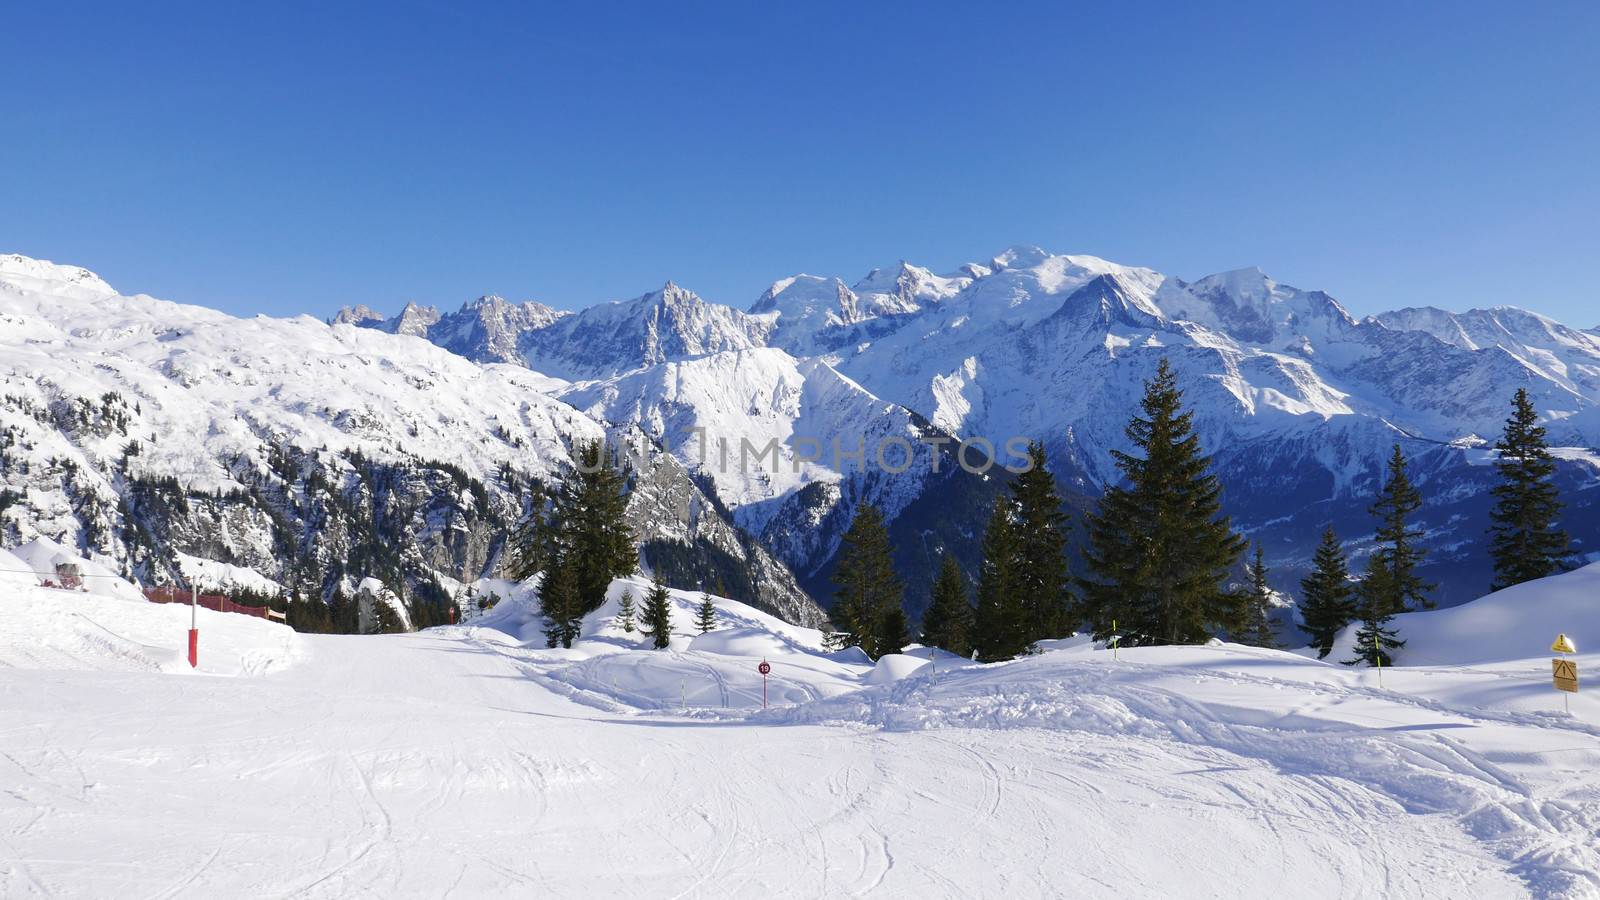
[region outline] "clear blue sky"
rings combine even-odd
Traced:
[[[727,3],[570,4],[338,3],[52,3],[6,4],[0,39],[0,249],[89,266],[120,288],[244,313],[318,313],[359,302],[394,311],[406,298],[450,306],[489,290],[571,308],[651,290],[669,277],[716,301],[748,306],[773,279],[799,271],[854,277],[902,258],[944,270],[1019,242],[1093,254],[1189,277],[1256,264],[1286,283],[1329,290],[1361,314],[1400,305],[1525,305],[1587,327],[1600,324],[1600,115],[1600,3],[1240,4],[1221,14],[1200,3],[1011,6]]]

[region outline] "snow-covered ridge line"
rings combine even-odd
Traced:
[[[1406,309],[1357,320],[1332,296],[1283,284],[1250,267],[1188,281],[1143,268],[1021,245],[943,276],[905,261],[853,280],[813,274],[780,279],[746,311],[709,302],[678,285],[561,316],[484,299],[453,315],[411,305],[393,319],[356,309],[336,317],[349,332],[411,334],[480,363],[511,362],[530,368],[528,386],[579,405],[588,413],[661,439],[734,516],[807,578],[824,579],[839,536],[860,501],[914,511],[905,539],[926,544],[926,522],[970,519],[968,508],[936,508],[945,497],[975,502],[975,492],[931,489],[926,466],[860,479],[830,467],[776,465],[753,474],[685,456],[673,430],[686,423],[719,432],[727,442],[779,440],[781,458],[801,440],[853,445],[858,435],[895,435],[921,428],[1003,444],[1015,437],[1041,439],[1064,482],[1087,494],[1116,474],[1111,454],[1126,447],[1122,428],[1157,360],[1167,356],[1180,373],[1203,443],[1214,452],[1239,527],[1265,543],[1291,583],[1315,533],[1330,520],[1352,538],[1369,529],[1363,513],[1384,459],[1396,441],[1415,459],[1432,505],[1425,515],[1447,601],[1466,599],[1482,582],[1480,527],[1487,477],[1473,454],[1498,432],[1512,391],[1525,386],[1543,415],[1553,444],[1573,448],[1600,447],[1600,337],[1507,307],[1461,313]],[[1574,535],[1600,548],[1600,516],[1588,515],[1592,494],[1578,491]],[[1562,476],[1576,484],[1594,476],[1576,449]],[[422,359],[429,348],[391,343],[390,358]],[[854,390],[821,390],[823,384],[854,385]]]

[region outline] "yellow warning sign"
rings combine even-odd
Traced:
[[[1551,651],[1559,653],[1577,653],[1574,643],[1562,632],[1557,638],[1551,646]]]
[[[1576,661],[1557,659],[1552,661],[1554,686],[1556,690],[1577,693],[1578,689],[1577,668]]]

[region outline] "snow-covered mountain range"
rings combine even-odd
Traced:
[[[643,450],[632,471],[629,518],[652,566],[666,566],[679,583],[716,582],[796,621],[818,623],[825,617],[781,563],[736,529],[684,468],[628,426],[600,422],[552,396],[564,384],[516,365],[482,365],[413,337],[298,317],[240,319],[207,309],[118,294],[90,272],[13,256],[0,256],[0,536],[10,546],[41,535],[110,559],[146,581],[168,581],[185,555],[249,568],[280,584],[310,590],[375,576],[403,593],[475,580],[503,566],[507,534],[525,513],[530,486],[566,471],[578,442],[608,438]]]
[[[936,556],[948,547],[972,567],[986,504],[1008,477],[997,467],[980,476],[959,467],[951,438],[990,442],[1003,463],[1008,439],[1040,439],[1078,506],[1116,476],[1111,453],[1126,446],[1122,430],[1159,358],[1171,357],[1226,486],[1226,504],[1290,586],[1324,523],[1355,543],[1371,532],[1366,510],[1391,444],[1403,444],[1423,481],[1434,576],[1446,604],[1482,593],[1490,444],[1518,386],[1530,390],[1562,455],[1569,528],[1588,551],[1600,546],[1600,338],[1512,306],[1458,313],[1414,308],[1358,319],[1325,293],[1289,287],[1252,268],[1189,281],[1101,259],[1018,247],[945,275],[903,262],[855,280],[800,274],[777,281],[746,310],[710,302],[672,283],[639,297],[571,312],[484,296],[451,313],[410,303],[392,319],[358,306],[329,320],[240,318],[116,292],[90,272],[17,257],[0,257],[5,484],[0,521],[8,541],[37,533],[145,565],[162,549],[250,564],[272,577],[346,557],[359,521],[419,537],[386,566],[428,568],[464,581],[494,568],[522,486],[569,466],[573,441],[601,435],[644,437],[652,449],[636,504],[642,537],[700,545],[681,576],[741,579],[753,598],[798,619],[819,618],[797,584],[825,601],[840,536],[864,501],[888,513],[915,612]],[[323,536],[305,479],[313,468],[345,489],[340,540]],[[190,512],[188,525],[140,525],[171,504],[172,483],[234,508]],[[200,534],[221,534],[222,548],[196,546]],[[494,515],[475,509],[477,484]],[[401,500],[379,497],[399,484]]]
[[[1054,465],[1085,499],[1116,475],[1111,452],[1126,447],[1122,428],[1160,357],[1173,359],[1228,488],[1229,508],[1291,577],[1321,525],[1331,521],[1352,541],[1370,532],[1365,510],[1390,447],[1400,442],[1415,460],[1431,502],[1427,515],[1444,602],[1475,596],[1487,581],[1481,553],[1487,454],[1518,386],[1530,390],[1565,458],[1572,530],[1591,549],[1600,549],[1593,497],[1600,436],[1600,337],[1511,306],[1460,313],[1411,308],[1359,319],[1326,293],[1283,285],[1256,268],[1227,272],[1191,281],[1094,257],[1016,247],[943,276],[903,261],[854,281],[800,273],[777,281],[745,311],[710,303],[673,285],[634,300],[595,306],[528,329],[517,339],[523,365],[575,382],[556,394],[600,418],[637,425],[670,445],[683,464],[703,474],[740,524],[762,537],[815,590],[825,590],[829,559],[856,503],[872,499],[896,515],[922,501],[896,537],[919,548],[904,562],[917,571],[946,540],[928,541],[929,528],[954,517],[973,530],[972,509],[993,486],[954,490],[922,460],[896,477],[858,465],[791,461],[797,446],[869,438],[939,434],[985,439],[997,447],[1016,436],[1044,440]],[[782,464],[751,472],[706,455],[703,445],[681,438],[688,428],[726,437],[730,447],[777,438]]]

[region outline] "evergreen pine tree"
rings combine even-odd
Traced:
[[[1375,536],[1378,546],[1375,556],[1384,571],[1384,578],[1374,582],[1374,589],[1388,592],[1375,598],[1387,608],[1375,611],[1390,615],[1416,609],[1431,609],[1435,604],[1426,596],[1435,587],[1420,578],[1416,571],[1427,551],[1419,545],[1424,532],[1411,526],[1410,519],[1422,506],[1421,493],[1411,484],[1407,471],[1407,461],[1399,445],[1395,443],[1388,467],[1387,479],[1370,512],[1380,520]]]
[[[712,596],[708,593],[703,592],[700,602],[696,610],[696,626],[702,635],[716,628],[716,609]]]
[[[1404,646],[1405,642],[1398,639],[1396,630],[1389,624],[1396,610],[1392,602],[1397,589],[1391,582],[1392,572],[1375,552],[1369,559],[1365,575],[1356,589],[1358,615],[1361,625],[1356,634],[1355,657],[1344,662],[1348,665],[1392,666],[1390,651]]]
[[[652,636],[654,649],[663,649],[669,647],[672,629],[670,593],[658,574],[645,597],[642,609],[642,629]]]
[[[507,567],[508,576],[517,581],[523,581],[534,576],[544,569],[549,541],[545,526],[546,506],[546,495],[539,484],[535,483],[530,488],[525,511],[509,539],[510,561]]]
[[[345,634],[359,634],[359,604],[347,594],[340,585],[335,587],[329,604],[332,633]]]
[[[1311,646],[1318,648],[1318,659],[1327,657],[1338,633],[1355,618],[1357,610],[1345,555],[1331,523],[1325,531],[1313,558],[1314,570],[1301,581],[1302,595],[1300,607],[1304,624],[1301,628],[1309,635]]]
[[[874,648],[878,656],[901,653],[910,641],[907,618],[902,604],[897,603],[887,607],[879,618]]]
[[[1032,442],[1028,449],[1031,466],[1028,471],[1018,475],[1011,485],[1015,512],[1014,532],[1017,545],[1015,576],[1021,614],[1020,639],[1025,647],[1038,640],[1061,636],[1072,625],[1068,621],[1071,602],[1066,555],[1066,518],[1053,476],[1046,467],[1043,444]]]
[[[1244,611],[1244,626],[1239,635],[1241,642],[1252,646],[1273,648],[1278,646],[1271,627],[1270,614],[1272,607],[1270,590],[1267,580],[1267,572],[1262,548],[1257,543],[1253,559],[1247,567],[1249,580]]]
[[[929,604],[924,614],[921,642],[926,645],[939,648],[963,657],[971,656],[971,634],[973,623],[973,610],[968,599],[965,581],[952,553],[946,552],[943,556],[939,573],[933,585]]]
[[[579,596],[576,566],[568,555],[547,556],[547,568],[540,582],[539,595],[540,609],[544,622],[543,628],[549,647],[563,646],[569,649],[580,633],[582,613]]]
[[[616,625],[629,634],[635,633],[637,626],[637,612],[634,594],[631,588],[624,588],[619,603],[619,610],[614,620]]]
[[[977,602],[971,641],[978,659],[986,662],[1010,659],[1022,653],[1026,646],[1021,627],[1022,619],[1016,573],[1018,552],[1013,523],[1013,503],[1007,496],[996,500],[983,537],[981,566],[977,590]]]
[[[854,520],[843,537],[834,581],[838,586],[833,614],[845,634],[841,639],[844,646],[860,646],[872,659],[881,655],[880,640],[886,636],[885,617],[893,610],[900,610],[901,632],[904,633],[903,588],[893,568],[890,542],[880,512],[872,504],[864,504],[857,512]]]
[[[1182,393],[1167,359],[1161,360],[1154,378],[1146,382],[1141,415],[1132,417],[1125,434],[1141,456],[1114,450],[1114,458],[1127,484],[1108,487],[1087,522],[1086,577],[1079,580],[1097,639],[1109,638],[1115,620],[1124,645],[1190,643],[1204,642],[1214,628],[1237,628],[1243,611],[1242,596],[1223,585],[1247,543],[1232,531],[1229,518],[1220,514],[1221,486],[1192,429],[1192,412],[1181,411]]]
[[[402,633],[407,630],[404,622],[396,611],[388,602],[378,597],[373,597],[371,601],[372,622],[368,634],[387,634]]]
[[[1537,424],[1537,413],[1525,389],[1518,389],[1513,399],[1513,411],[1495,448],[1499,453],[1495,466],[1501,482],[1492,491],[1496,501],[1491,513],[1491,552],[1494,563],[1493,591],[1560,572],[1570,551],[1567,534],[1556,526],[1562,505],[1551,479],[1555,467],[1546,442],[1546,430]]]
[[[545,532],[552,547],[545,551],[547,558],[559,555],[569,558],[573,565],[580,613],[588,613],[602,605],[612,579],[633,573],[637,564],[637,549],[626,521],[626,482],[603,443],[594,440],[577,448],[578,465],[556,493]]]

